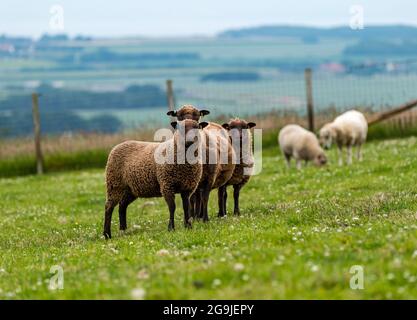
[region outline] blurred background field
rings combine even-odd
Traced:
[[[290,27],[279,26],[229,30],[212,37],[154,38],[137,37],[123,38],[96,38],[85,36],[70,37],[64,34],[46,35],[36,39],[0,35],[0,177],[35,173],[31,93],[39,93],[42,144],[47,170],[52,171],[77,168],[103,166],[110,148],[124,139],[152,139],[155,128],[168,127],[170,119],[166,115],[167,108],[166,79],[173,80],[175,107],[190,103],[212,111],[206,119],[220,122],[236,116],[253,120],[264,130],[264,141],[274,141],[279,128],[291,121],[306,126],[306,95],[305,68],[312,68],[312,86],[316,129],[345,110],[356,108],[370,116],[416,98],[417,86],[417,45],[413,39],[417,37],[417,28],[409,26],[391,26],[369,27],[358,32],[347,27],[332,28]],[[416,133],[416,113],[412,110],[371,128],[369,139],[408,136]]]
[[[192,103],[212,110],[216,114],[248,116],[273,110],[288,110],[299,113],[305,112],[304,68],[309,67],[313,69],[313,90],[316,110],[334,107],[340,110],[357,106],[379,110],[413,99],[417,86],[417,61],[415,57],[417,46],[409,37],[417,34],[416,27],[371,27],[358,33],[347,28],[324,29],[287,27],[276,27],[270,32],[254,29],[224,32],[215,37],[156,39],[141,38],[97,39],[86,37],[70,38],[66,35],[44,36],[37,40],[0,36],[0,123],[10,123],[17,118],[22,127],[19,131],[11,125],[0,133],[3,137],[20,135],[28,133],[18,115],[28,111],[30,105],[27,101],[29,94],[35,91],[43,95],[41,106],[45,117],[49,116],[57,124],[65,123],[60,117],[66,118],[66,126],[57,125],[55,129],[50,121],[45,121],[44,133],[81,130],[115,132],[143,125],[160,125],[167,122],[161,111],[166,109],[165,80],[173,79],[177,105]],[[391,51],[380,49],[388,47]]]

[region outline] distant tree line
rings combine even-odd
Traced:
[[[69,111],[63,111],[61,112],[41,112],[41,128],[43,134],[60,134],[66,132],[91,132],[114,133],[120,131],[122,128],[122,124],[120,120],[111,115],[105,114],[94,117],[90,119],[85,119],[73,112]],[[17,111],[13,111],[6,114],[0,112],[0,137],[14,137],[31,135],[33,132],[32,115],[30,111],[19,112]]]
[[[369,40],[382,39],[386,40],[393,39],[400,39],[404,40],[417,38],[417,27],[411,26],[398,26],[394,25],[380,26],[367,26],[360,31],[354,30],[347,26],[327,28],[314,27],[292,26],[279,25],[277,26],[264,26],[249,28],[245,28],[229,30],[223,32],[218,35],[221,38],[242,38],[267,37],[271,38],[278,37],[293,37],[303,39],[307,42],[311,42],[321,38],[336,38]]]
[[[215,82],[228,82],[226,81],[237,82],[242,81],[244,82],[257,81],[261,78],[259,74],[255,72],[220,72],[218,73],[213,73],[207,74],[201,77],[200,80],[202,82],[214,81]]]
[[[361,56],[401,56],[413,56],[417,55],[417,40],[410,40],[399,42],[383,41],[379,40],[374,40],[372,41],[361,41],[356,44],[346,47],[343,52],[344,55]]]
[[[157,53],[120,53],[114,52],[105,48],[101,48],[93,52],[88,53],[84,53],[77,57],[78,62],[83,63],[106,62],[120,62],[141,61],[145,60],[148,61],[152,61],[156,60],[160,61],[175,60],[196,60],[200,59],[199,53],[189,53],[185,52],[171,53],[163,53],[165,52]],[[68,56],[59,60],[62,62],[66,62],[73,61],[74,57]]]
[[[52,134],[73,131],[117,132],[121,129],[122,124],[118,119],[113,116],[106,114],[106,110],[138,109],[139,108],[158,107],[166,104],[166,98],[165,94],[160,87],[152,85],[134,85],[127,87],[123,92],[96,92],[77,90],[69,90],[54,88],[46,84],[43,84],[35,90],[41,94],[40,101],[42,128],[43,133]],[[26,135],[32,132],[31,98],[29,93],[25,94],[14,94],[9,96],[4,100],[0,100],[0,136],[13,136]],[[103,115],[98,116],[87,120],[79,116],[76,111],[97,110],[103,111]]]

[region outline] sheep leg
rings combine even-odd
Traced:
[[[301,170],[302,166],[302,163],[300,159],[296,159],[296,168],[299,170]]]
[[[352,145],[348,145],[347,148],[347,163],[348,165],[352,164]]]
[[[360,144],[358,144],[357,147],[357,157],[358,161],[362,161],[363,160],[362,149],[361,150],[362,145]]]
[[[112,214],[114,209],[116,205],[116,203],[112,201],[106,201],[105,208],[105,217],[103,234],[106,239],[110,239],[111,237],[111,224]]]
[[[184,224],[185,228],[191,228],[192,226],[192,225],[190,221],[190,193],[188,192],[185,192],[181,193],[182,200],[184,213]]]
[[[343,159],[342,146],[340,145],[338,145],[338,162],[339,166],[342,166],[343,164]]]
[[[227,188],[225,185],[224,189],[223,198],[223,209],[224,215],[227,215]]]
[[[223,217],[226,215],[225,208],[225,199],[227,196],[227,195],[225,196],[226,190],[226,186],[222,186],[218,188],[218,202],[219,208],[218,217]]]
[[[202,193],[201,189],[199,189],[195,192],[197,192],[196,201],[196,211],[195,215],[197,219],[201,219],[203,214],[202,209]]]
[[[197,206],[196,208],[197,200],[197,195],[198,189],[191,195],[190,200],[190,217],[196,218]]]
[[[168,227],[168,231],[172,231],[175,230],[175,226],[174,219],[176,206],[175,201],[175,195],[170,193],[164,195],[164,198],[167,204],[169,209],[170,217]]]
[[[240,215],[239,201],[240,191],[242,186],[240,185],[235,185],[233,186],[234,190],[234,215]]]
[[[289,154],[284,153],[284,155],[286,163],[288,170],[291,166],[290,162],[291,160],[291,155]]]
[[[208,212],[208,205],[209,197],[211,189],[209,185],[207,186],[205,186],[202,191],[202,216],[203,222],[207,222],[209,221]]]
[[[199,189],[197,189],[193,194],[190,199],[191,210],[190,211],[190,217],[192,217],[196,219],[200,219],[201,217],[201,190]]]
[[[127,191],[124,195],[122,199],[119,204],[119,225],[120,230],[126,230],[127,228],[127,218],[126,220],[127,212],[127,208],[129,204],[133,202],[135,198],[131,192]]]

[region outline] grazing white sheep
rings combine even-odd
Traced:
[[[357,159],[362,162],[362,152],[361,147],[365,142],[367,137],[368,127],[367,121],[365,117],[362,113],[355,110],[350,110],[337,117],[334,121],[323,126],[319,133],[320,139],[320,143],[325,149],[329,149],[334,141],[338,145],[339,165],[343,165],[343,160],[342,149],[345,145],[347,149],[347,163],[352,164],[352,147],[357,146]]]
[[[309,161],[313,161],[317,166],[321,166],[327,163],[327,158],[323,150],[320,146],[317,137],[311,132],[295,124],[290,124],[281,129],[279,133],[278,140],[281,150],[285,158],[288,167],[290,167],[290,161],[293,156],[296,161],[296,165],[297,169],[301,169],[301,162],[303,159],[306,163]]]

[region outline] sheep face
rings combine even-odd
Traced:
[[[244,163],[248,164],[252,164],[252,148],[251,144],[252,144],[250,129],[257,125],[253,122],[247,122],[243,120],[237,118],[223,124],[222,127],[228,131],[231,138],[233,147],[237,155],[241,158]]]
[[[206,115],[210,113],[208,110],[200,110],[191,105],[185,105],[176,111],[168,111],[167,115],[175,117],[180,121],[182,121],[186,119],[190,119],[195,121],[199,121],[201,117]]]
[[[185,119],[187,120],[171,122],[171,126],[176,130],[174,134],[174,138],[178,141],[183,141],[186,148],[187,148],[194,144],[198,142],[200,138],[200,134],[199,129],[202,129],[208,125],[207,121],[198,123],[197,121],[189,119]]]
[[[327,158],[324,152],[319,153],[314,159],[314,162],[316,166],[323,166],[327,164]]]
[[[250,129],[256,126],[257,125],[253,122],[246,122],[245,120],[237,119],[232,119],[234,120],[230,120],[229,123],[225,123],[221,126],[227,130],[233,130],[235,129],[241,134],[244,129]]]
[[[326,125],[320,130],[319,135],[319,140],[320,144],[323,148],[327,150],[330,149],[331,146],[334,139],[334,133],[332,129],[329,125]]]

